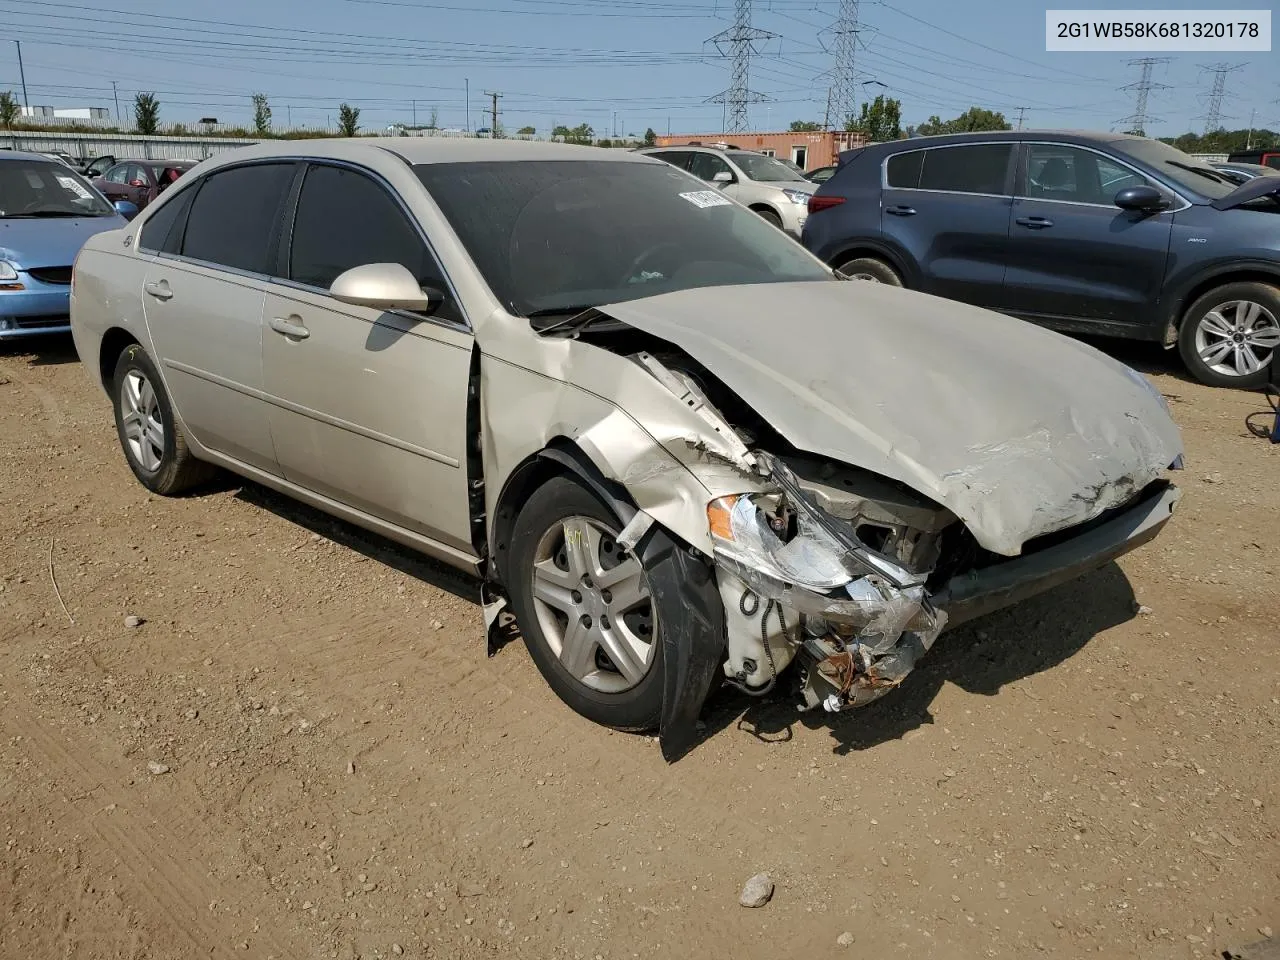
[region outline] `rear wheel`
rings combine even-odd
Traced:
[[[600,724],[627,730],[647,730],[658,726],[663,702],[663,651],[658,635],[660,617],[649,588],[649,577],[640,560],[616,542],[621,525],[608,507],[577,481],[562,477],[551,480],[532,495],[518,516],[511,540],[508,588],[519,625],[534,663],[557,695],[578,713]]]
[[[1187,311],[1179,332],[1179,350],[1188,369],[1197,380],[1210,385],[1245,388],[1256,388],[1269,382],[1271,364],[1276,350],[1280,348],[1280,288],[1263,283],[1250,281],[1225,284],[1199,298]]]
[[[118,436],[128,464],[139,481],[150,490],[161,495],[174,495],[208,479],[214,470],[212,466],[196,459],[189,450],[185,437],[175,420],[171,404],[155,366],[141,346],[133,343],[122,352],[116,365],[113,378],[113,395]]]
[[[849,279],[876,282],[899,287],[903,286],[903,280],[890,265],[880,259],[872,257],[857,257],[845,261],[834,269],[837,273]]]

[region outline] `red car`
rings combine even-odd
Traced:
[[[195,165],[196,161],[182,160],[120,160],[92,183],[112,202],[123,200],[133,203],[141,210],[169,186]]]

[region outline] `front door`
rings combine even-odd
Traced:
[[[419,231],[391,189],[368,173],[343,166],[315,164],[308,169],[299,194],[284,282],[275,285],[266,298],[262,353],[271,435],[284,477],[301,487],[468,553],[473,549],[469,516],[467,407],[473,340],[439,267]],[[386,312],[339,302],[327,293],[335,277],[354,266],[393,261],[407,266],[422,284],[445,292],[446,302],[429,317],[401,311]]]
[[[985,143],[915,150],[890,156],[885,163],[881,210],[881,232],[903,255],[905,261],[916,265],[919,275],[907,278],[908,284],[925,292],[986,307],[1000,307],[1009,241],[1010,191],[1014,143]]]
[[[1137,327],[1153,322],[1168,259],[1174,214],[1168,211],[1150,214],[1122,210],[1113,204],[1116,192],[1130,186],[1157,185],[1119,160],[1093,150],[1065,144],[1028,143],[1019,167],[1017,196],[1013,203],[1012,240],[1005,280],[1008,311],[1059,326],[1086,329],[1097,323]]]
[[[269,274],[275,271],[284,202],[296,165],[291,163],[269,163],[218,170],[188,192],[195,199],[176,198],[145,223],[138,247],[158,254],[147,270],[143,298],[146,322],[161,372],[183,422],[199,444],[261,470],[277,473],[262,393],[262,312]]]

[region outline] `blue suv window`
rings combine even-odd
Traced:
[[[894,188],[915,189],[919,187],[924,155],[925,151],[914,151],[895,155],[889,158],[886,169],[886,180],[888,186]]]
[[[1029,198],[1102,205],[1111,205],[1118,190],[1150,183],[1147,179],[1120,164],[1092,151],[1061,144],[1032,144],[1029,148],[1023,187],[1019,194]]]
[[[950,192],[1004,195],[1007,170],[1014,147],[1014,143],[985,143],[932,149],[925,152],[919,189]]]

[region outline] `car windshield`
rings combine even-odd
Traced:
[[[762,182],[804,182],[805,178],[798,167],[792,166],[777,159],[760,154],[745,152],[735,152],[731,155],[734,163],[745,172],[750,179]]]
[[[665,163],[604,160],[569,160],[427,164],[414,167],[417,175],[444,214],[496,296],[515,314],[531,317],[580,312],[591,307],[699,287],[834,279],[830,273],[798,244],[757,215],[729,201],[720,192]]]
[[[10,219],[19,218],[110,216],[115,212],[100,194],[72,169],[60,163],[44,160],[0,160],[0,218]]]
[[[1133,139],[1120,141],[1112,145],[1119,151],[1159,171],[1163,176],[1177,185],[1208,199],[1219,199],[1234,191],[1237,185],[1205,163],[1161,141],[1150,139]]]

